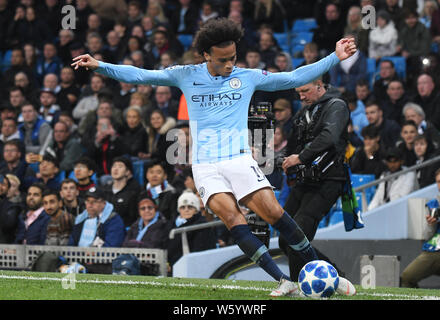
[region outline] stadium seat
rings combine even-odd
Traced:
[[[183,46],[185,51],[186,51],[191,47],[193,39],[193,35],[189,34],[181,34],[177,36],[179,41]]]
[[[5,71],[9,68],[11,64],[11,60],[12,50],[7,50],[3,55],[1,58],[0,72],[4,72]]]
[[[354,188],[355,188],[363,185],[370,182],[375,181],[375,176],[370,174],[369,175],[365,174],[352,174],[351,176],[353,189]],[[374,195],[376,188],[377,187],[373,186],[365,190],[366,193],[367,203],[371,203],[370,202]],[[359,208],[362,210],[361,192],[357,192],[356,195],[358,202]]]
[[[374,58],[367,58],[367,74],[368,80],[370,87],[371,90],[372,88],[374,81],[377,74],[376,61]]]
[[[294,23],[292,27],[292,31],[293,33],[302,32],[308,32],[313,30],[313,29],[317,28],[317,23],[315,19],[311,18],[307,19],[297,19]]]
[[[131,162],[133,163],[133,176],[138,182],[142,187],[145,183],[145,178],[144,169],[145,163],[149,162],[151,160],[139,160]]]
[[[292,64],[294,69],[295,69],[304,62],[304,58],[292,58]]]
[[[343,214],[342,210],[336,210],[331,213],[331,214],[328,225],[333,225],[338,223],[343,222]]]
[[[292,45],[296,45],[301,44],[299,45],[304,45],[308,43],[312,42],[313,38],[313,32],[297,32],[299,33],[294,33],[292,36]]]
[[[406,61],[404,57],[398,56],[391,56],[387,57],[382,57],[381,60],[389,60],[393,62],[395,67],[396,72],[401,79],[406,79]]]
[[[295,57],[302,56],[303,51],[304,49],[304,45],[298,44],[294,45],[292,45],[292,56]]]
[[[273,35],[282,51],[289,52],[290,52],[290,48],[289,41],[287,33],[274,33]]]

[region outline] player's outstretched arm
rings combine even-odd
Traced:
[[[75,70],[81,67],[94,71],[103,75],[122,82],[134,84],[142,84],[165,85],[169,86],[172,85],[176,85],[175,79],[169,72],[165,72],[162,70],[149,70],[143,69],[129,65],[119,65],[107,63],[97,60],[88,54],[84,54],[76,57],[72,60],[74,61],[71,65]]]
[[[346,59],[353,55],[357,50],[354,38],[343,38],[336,43],[335,53],[336,55],[341,61]]]

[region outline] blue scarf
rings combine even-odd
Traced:
[[[152,197],[154,200],[158,198],[161,193],[168,187],[168,183],[166,179],[163,183],[152,188],[150,183],[147,184],[146,188],[148,195]]]
[[[108,219],[114,208],[112,204],[107,201],[100,218],[96,217],[91,219],[86,209],[81,214],[77,216],[75,220],[75,224],[78,224],[84,222],[80,238],[78,245],[80,247],[90,247],[96,237],[96,235],[99,224],[104,223]]]
[[[175,223],[176,227],[180,227],[182,225],[187,222],[187,220],[183,218],[180,215],[176,218]]]
[[[141,241],[143,237],[147,231],[149,227],[155,223],[156,223],[159,218],[159,212],[156,212],[156,214],[154,218],[144,227],[143,226],[143,218],[139,219],[138,228],[138,234],[136,238],[137,241]]]

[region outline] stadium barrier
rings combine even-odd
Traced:
[[[142,263],[157,264],[159,267],[159,274],[163,276],[167,276],[167,251],[160,249],[126,248],[106,248],[86,247],[31,245],[12,245],[2,244],[0,247],[0,269],[29,270],[31,269],[32,264],[39,255],[44,252],[52,252],[65,258],[68,263],[77,262],[81,264],[88,264],[92,263],[101,264],[111,264],[113,260],[122,254],[132,254]]]

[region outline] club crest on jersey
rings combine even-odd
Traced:
[[[242,84],[240,79],[236,78],[232,78],[229,82],[230,87],[233,89],[238,89],[240,88]]]

